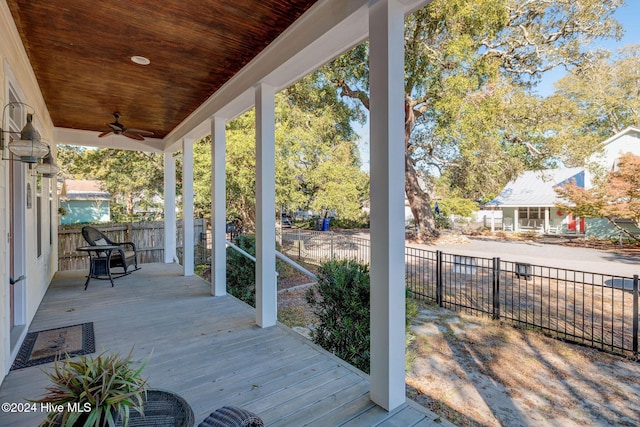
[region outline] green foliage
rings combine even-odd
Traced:
[[[317,327],[310,333],[314,342],[365,372],[369,372],[370,352],[370,312],[369,308],[370,292],[370,280],[368,266],[347,260],[337,261],[333,260],[322,264],[318,270],[318,286],[307,291],[306,298],[318,320]]]
[[[640,72],[640,43],[623,49],[613,56],[608,52],[599,52],[588,65],[573,70],[556,84],[556,91],[549,101],[561,109],[554,117],[550,141],[557,146],[566,148],[562,151],[564,164],[571,166],[584,166],[585,159],[602,148],[600,144],[604,140],[629,126],[636,126],[640,121],[640,94],[638,90],[638,76]]]
[[[311,333],[312,340],[317,344],[365,372],[370,372],[370,275],[368,266],[352,260],[333,260],[323,263],[318,270],[318,286],[307,290],[306,299],[317,319],[317,326]],[[412,319],[417,315],[418,309],[417,305],[407,290],[406,305],[406,322],[407,330]]]
[[[450,229],[451,227],[451,222],[450,218],[446,215],[442,213],[438,214],[434,215],[435,222],[437,229],[441,230],[446,229]]]
[[[94,358],[83,356],[72,359],[68,356],[64,361],[56,360],[53,367],[53,372],[45,372],[53,384],[46,388],[48,392],[43,398],[31,401],[37,403],[48,403],[54,405],[63,405],[64,411],[49,413],[42,426],[57,425],[59,415],[63,426],[71,427],[82,421],[84,426],[94,426],[115,425],[115,417],[119,414],[122,418],[124,425],[127,425],[131,408],[142,413],[147,381],[140,377],[146,362],[139,368],[133,368],[132,351],[125,358],[118,354],[100,354]],[[87,403],[91,408],[91,412],[69,411],[67,405],[72,403],[80,404],[81,409]]]
[[[232,248],[227,248],[227,264],[226,268],[227,282],[227,286],[230,294],[252,306],[255,307],[255,262],[251,260]],[[243,235],[236,236],[235,244],[246,252],[255,257],[256,250],[255,246],[256,242],[254,235]]]
[[[332,228],[345,229],[368,229],[370,226],[370,219],[368,215],[363,215],[356,219],[332,218],[330,223]]]
[[[441,215],[445,216],[456,215],[464,217],[471,217],[478,209],[478,204],[472,200],[461,197],[451,195],[438,202]]]
[[[93,149],[64,145],[58,145],[58,162],[65,176],[74,179],[86,179],[103,181],[105,189],[112,195],[111,208],[112,220],[116,222],[127,222],[135,220],[149,220],[148,215],[142,214],[136,215],[135,211],[150,212],[160,208],[155,199],[163,194],[164,170],[164,163],[162,153],[107,149],[103,148]]]
[[[320,73],[315,73],[276,95],[276,205],[288,211],[296,208],[321,210],[332,209],[342,218],[357,219],[361,213],[361,207],[368,198],[368,175],[360,169],[359,153],[356,145],[357,137],[351,126],[351,121],[357,118],[354,112],[338,99],[335,86],[325,84]],[[226,180],[227,218],[238,218],[247,230],[253,230],[255,222],[255,111],[251,110],[227,124],[227,172]],[[207,137],[194,144],[194,186],[196,214],[205,218],[210,213],[211,139]]]

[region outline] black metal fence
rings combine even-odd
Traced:
[[[407,286],[418,299],[430,300],[445,308],[480,315],[485,315],[522,326],[538,329],[562,339],[586,345],[613,353],[638,355],[638,275],[632,278],[579,271],[502,260],[498,258],[482,258],[448,254],[438,251],[433,252],[414,248],[407,248]]]
[[[519,326],[537,329],[561,339],[582,344],[612,353],[638,356],[639,297],[639,276],[625,277],[536,265],[496,258],[485,258],[451,254],[411,247],[406,247],[406,286],[417,299],[432,301],[443,307],[512,323]],[[352,259],[365,263],[369,262],[370,243],[368,239],[327,232],[308,232],[293,230],[281,234],[281,250],[291,257],[314,263],[329,259]]]

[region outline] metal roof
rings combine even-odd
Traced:
[[[505,207],[523,207],[528,206],[553,207],[558,200],[558,197],[554,189],[560,185],[574,181],[580,186],[584,188],[586,181],[587,175],[586,169],[578,167],[579,168],[569,168],[553,169],[533,171],[527,171],[522,174],[515,180],[510,182],[497,197],[487,204],[491,205]]]

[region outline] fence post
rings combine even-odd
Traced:
[[[633,305],[633,350],[634,354],[638,355],[638,333],[639,311],[639,300],[638,302],[639,294],[639,276],[634,274],[633,279],[633,296],[634,300]]]
[[[331,231],[330,238],[330,259],[333,260],[334,258],[334,233],[335,232]]]
[[[437,250],[436,253],[436,303],[441,307],[443,306],[442,283],[442,251]]]
[[[300,261],[301,257],[301,252],[302,242],[301,233],[300,229],[297,230],[298,238],[298,258]]]
[[[493,257],[493,266],[492,270],[493,278],[493,313],[492,317],[495,321],[500,318],[500,301],[499,297],[500,287],[500,257]]]

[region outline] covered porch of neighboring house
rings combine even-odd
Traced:
[[[570,182],[574,182],[581,187],[589,186],[590,176],[584,168],[563,168],[534,171],[525,171],[515,179],[508,183],[498,196],[485,205],[490,209],[502,211],[502,231],[529,232],[559,234],[568,234],[585,233],[585,218],[578,218],[570,212],[560,209],[556,205],[559,200],[555,189]],[[493,223],[492,231],[496,230]]]
[[[297,15],[273,34],[258,33],[260,42],[241,40],[234,48],[250,42],[254,50],[244,53],[244,63],[197,93],[184,94],[174,80],[189,74],[185,87],[213,74],[210,69],[196,69],[206,57],[161,57],[145,72],[131,64],[140,52],[121,53],[103,65],[119,77],[110,84],[87,73],[72,79],[79,84],[65,89],[58,85],[70,79],[64,67],[73,61],[65,54],[61,72],[37,75],[36,71],[53,69],[54,54],[42,46],[62,33],[45,36],[31,29],[56,30],[47,26],[26,27],[34,8],[48,8],[43,16],[54,15],[64,20],[73,15],[61,1],[38,4],[12,0],[0,3],[1,30],[11,42],[0,47],[6,65],[4,82],[20,102],[33,104],[42,131],[52,142],[54,156],[56,143],[164,153],[165,183],[165,248],[176,248],[176,151],[182,151],[182,184],[183,247],[193,249],[193,143],[210,134],[212,142],[211,216],[212,220],[212,280],[208,288],[194,274],[194,251],[185,250],[182,266],[160,280],[150,267],[124,278],[112,289],[75,290],[64,274],[56,276],[47,292],[49,280],[55,272],[56,246],[51,243],[50,260],[36,254],[29,241],[36,219],[20,208],[24,184],[0,176],[0,184],[15,188],[16,198],[3,197],[1,208],[16,212],[16,224],[24,230],[16,246],[3,246],[3,265],[16,265],[15,271],[3,270],[7,290],[0,298],[9,313],[9,276],[30,273],[23,285],[18,334],[14,334],[13,313],[2,318],[0,359],[3,371],[2,397],[31,396],[31,383],[39,374],[8,370],[27,331],[53,327],[90,313],[98,323],[107,350],[122,350],[137,341],[136,352],[159,346],[150,373],[157,384],[184,392],[199,416],[216,408],[237,381],[250,382],[256,372],[241,374],[242,370],[257,365],[262,351],[260,345],[249,345],[251,350],[231,355],[216,353],[217,342],[240,347],[249,337],[272,344],[270,355],[289,359],[298,349],[278,324],[275,259],[275,94],[351,47],[368,39],[370,52],[371,276],[371,377],[357,380],[356,394],[365,397],[351,408],[353,415],[371,400],[373,413],[403,414],[406,410],[405,369],[404,210],[404,151],[397,148],[404,142],[403,56],[405,15],[428,3],[428,0],[368,0],[276,1],[260,2],[278,23],[285,22],[295,8]],[[225,124],[254,106],[256,115],[256,309],[248,311],[226,294]],[[240,33],[235,27],[254,16],[237,16],[238,11],[255,8],[256,3],[242,0],[210,12],[222,25],[182,28],[171,23],[179,17],[195,20],[203,15],[202,5],[173,1],[143,12],[163,15],[149,26],[162,24],[163,37],[172,36],[178,41],[166,51],[176,55],[199,43],[179,38],[188,35],[202,38],[214,32]],[[128,108],[131,127],[146,128],[153,124],[157,138],[129,139],[116,132],[105,138],[98,138],[107,109]],[[93,61],[103,61],[102,40],[89,29],[75,40],[73,31],[64,28],[65,48],[75,55],[83,37],[92,37],[92,47],[79,51],[78,69],[90,50]],[[308,410],[295,416],[314,417],[316,408],[295,400],[277,407],[265,401],[257,406],[275,425],[301,407]],[[330,385],[322,391],[322,405],[337,409],[346,400]],[[290,378],[271,364],[263,369],[273,375],[282,398]],[[237,374],[221,387],[215,376],[199,377],[215,364],[221,372]],[[352,369],[332,358],[338,378],[350,377]],[[98,7],[74,12],[110,17],[109,11]],[[234,53],[226,52],[216,71],[228,72],[225,61],[235,59]],[[97,106],[99,89],[106,87],[107,102]],[[165,252],[165,263],[172,264],[177,255],[170,249]],[[51,273],[36,284],[35,269]],[[271,21],[254,23],[265,31],[272,31]],[[40,88],[45,81],[55,82],[48,93]],[[32,180],[24,168],[18,171],[21,180]],[[225,15],[236,20],[231,27],[225,25]],[[171,90],[158,97],[149,90]],[[51,200],[50,212],[57,212],[57,201]],[[405,426],[424,418],[412,416]],[[10,226],[0,223],[0,232],[5,233]],[[38,68],[30,63],[41,54]],[[46,98],[60,93],[71,98]],[[97,297],[93,290],[113,296]],[[193,69],[172,69],[185,64]],[[110,45],[127,45],[114,39]],[[70,300],[78,303],[64,310]],[[55,242],[55,230],[47,238]]]
[[[208,414],[225,405],[239,406],[260,415],[266,425],[361,426],[367,425],[444,426],[451,425],[412,401],[404,402],[389,413],[369,400],[370,378],[281,324],[268,328],[255,326],[255,309],[229,295],[210,297],[210,285],[197,276],[185,277],[177,264],[146,264],[136,274],[119,279],[113,288],[106,282],[92,282],[86,293],[83,289],[85,271],[70,271],[57,273],[31,325],[31,330],[42,330],[93,321],[96,352],[118,352],[125,355],[133,348],[136,360],[149,360],[143,372],[151,388],[170,390],[182,396],[193,409],[196,423],[200,423]],[[48,382],[41,368],[50,368],[52,363],[11,371],[0,388],[0,402],[16,402],[41,397]],[[44,417],[44,412],[12,413],[3,411],[0,415],[0,426],[37,426]]]
[[[522,232],[534,232],[542,234],[584,234],[586,229],[585,218],[575,217],[571,212],[565,212],[553,206],[501,206],[501,228],[503,231]],[[496,221],[491,221],[491,231],[496,231]]]

